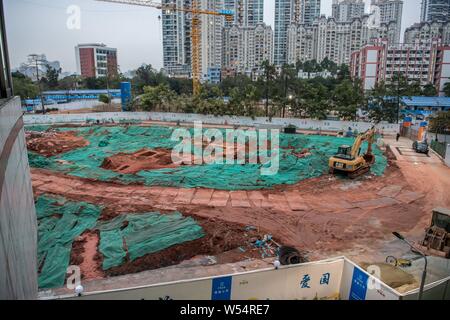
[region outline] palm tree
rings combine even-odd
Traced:
[[[265,85],[265,112],[267,118],[269,115],[269,92],[271,85],[276,78],[276,71],[275,66],[271,64],[268,60],[266,60],[262,62],[261,66],[263,70]]]

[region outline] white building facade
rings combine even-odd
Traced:
[[[395,28],[392,39],[389,39],[391,43],[400,43],[401,28],[403,8],[403,1],[399,0],[372,0],[371,5],[371,13],[375,21],[373,22],[376,27],[384,25],[389,29]]]
[[[427,22],[417,23],[413,25],[405,30],[404,39],[404,43],[417,44],[424,43],[429,43],[436,39],[441,39],[443,44],[450,44],[450,21],[444,22],[433,21],[431,22]]]
[[[338,64],[349,64],[352,51],[358,50],[369,42],[370,36],[368,25],[368,21],[369,17],[367,15],[360,18],[356,18],[349,22],[339,22],[332,18],[321,17],[311,25],[303,24],[293,24],[289,26],[288,34],[287,49],[288,47],[287,62],[294,65],[298,60],[302,62],[315,59],[320,63],[325,57]]]
[[[288,29],[293,24],[311,24],[320,17],[320,0],[275,0],[275,18],[274,41],[274,64],[279,67],[288,62],[288,50],[287,46],[288,36]]]
[[[224,68],[235,71],[232,73],[245,74],[251,77],[256,77],[260,74],[263,61],[268,61],[273,64],[273,32],[270,26],[261,23],[255,26],[240,27],[236,25],[230,28],[225,29],[224,36]]]
[[[168,75],[176,77],[191,77],[191,42],[190,35],[192,22],[189,14],[179,11],[170,11],[162,10],[161,18],[162,28],[163,54],[163,66]],[[163,0],[160,2],[164,5],[173,5],[180,9],[192,7],[192,0]]]
[[[368,45],[353,53],[351,58],[350,69],[352,77],[361,79],[364,90],[372,90],[377,83],[383,82],[390,83],[395,74],[399,73],[404,76],[411,82],[415,81],[424,86],[430,83],[434,85],[442,96],[445,83],[450,82],[450,46],[442,45],[438,39],[428,44],[398,44],[392,45],[385,41],[381,41],[377,44],[373,45]]]

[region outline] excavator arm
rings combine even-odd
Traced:
[[[355,178],[369,171],[371,166],[376,159],[372,153],[372,144],[374,143],[375,135],[375,129],[374,127],[357,136],[352,146],[341,146],[339,149],[337,154],[329,159],[329,169],[330,173],[341,172],[346,173],[351,178]],[[364,141],[368,141],[368,147],[367,151],[364,155],[360,155],[360,150]]]
[[[372,152],[372,145],[374,141],[375,133],[375,128],[373,127],[364,133],[357,136],[351,150],[351,154],[352,158],[356,158],[359,154],[359,151],[364,141],[368,141],[368,149],[366,153],[367,154],[371,154]]]

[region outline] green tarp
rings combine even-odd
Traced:
[[[172,214],[161,214],[153,212],[150,213],[121,215],[107,222],[99,222],[96,228],[100,230],[100,242],[99,249],[103,256],[103,263],[102,268],[106,270],[124,263],[127,252],[130,260],[132,261],[147,254],[154,253],[170,247],[177,244],[201,238],[205,235],[202,228],[190,217],[183,217],[180,213],[176,212]]]
[[[102,209],[89,203],[67,201],[61,197],[39,196],[36,202],[36,210],[38,222],[38,263],[42,268],[39,274],[39,288],[54,288],[64,285],[66,271],[69,264],[73,240],[85,231],[94,227]]]
[[[41,269],[39,273],[39,288],[54,288],[63,286],[65,281],[67,268],[70,262],[70,258],[73,241],[86,230],[98,229],[100,233],[99,251],[103,254],[103,269],[106,270],[112,267],[121,265],[125,260],[127,252],[131,261],[150,253],[158,252],[171,246],[204,237],[203,229],[190,217],[185,217],[177,212],[170,214],[160,214],[156,212],[137,214],[124,214],[108,221],[98,221],[101,211],[101,207],[86,203],[69,201],[61,197],[57,197],[42,195],[36,199],[36,208],[38,223],[38,265]]]
[[[28,152],[31,167],[45,168],[80,177],[86,177],[104,181],[118,181],[124,183],[142,183],[149,186],[200,187],[228,190],[247,190],[268,188],[281,184],[294,184],[304,179],[316,177],[328,172],[328,159],[335,154],[339,146],[346,144],[352,146],[354,139],[314,135],[298,135],[280,134],[280,161],[278,173],[274,175],[261,175],[261,164],[240,164],[224,165],[218,164],[186,165],[173,168],[140,171],[135,174],[121,174],[100,167],[105,158],[120,153],[132,153],[144,148],[152,149],[159,148],[165,148],[172,149],[179,142],[170,140],[174,128],[154,126],[150,127],[132,126],[118,126],[110,127],[94,126],[77,128],[57,128],[63,131],[72,130],[89,141],[90,145],[55,156],[46,158],[33,152]],[[387,162],[381,151],[375,145],[374,150],[376,161],[372,168],[372,172],[377,175],[383,175]],[[299,159],[295,154],[305,149],[309,149],[311,155]],[[46,130],[45,126],[37,126],[28,128],[35,130]],[[368,147],[364,143],[362,151]]]

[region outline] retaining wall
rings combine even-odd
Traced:
[[[16,97],[0,104],[0,299],[32,299],[37,297],[37,226],[33,195],[29,165],[28,161],[20,99]]]
[[[372,123],[362,122],[340,121],[317,120],[290,118],[272,118],[272,121],[265,117],[258,117],[254,119],[248,117],[226,116],[203,115],[199,114],[171,113],[147,112],[107,112],[101,113],[42,115],[25,115],[25,124],[42,124],[65,123],[82,123],[89,120],[94,121],[112,121],[116,122],[123,121],[159,121],[191,123],[195,121],[200,121],[207,124],[228,125],[253,126],[262,128],[285,127],[289,125],[293,125],[302,130],[347,131],[349,127],[360,132],[370,129],[373,125]],[[388,135],[395,135],[399,130],[399,124],[394,124],[382,123],[375,126],[382,133]]]

